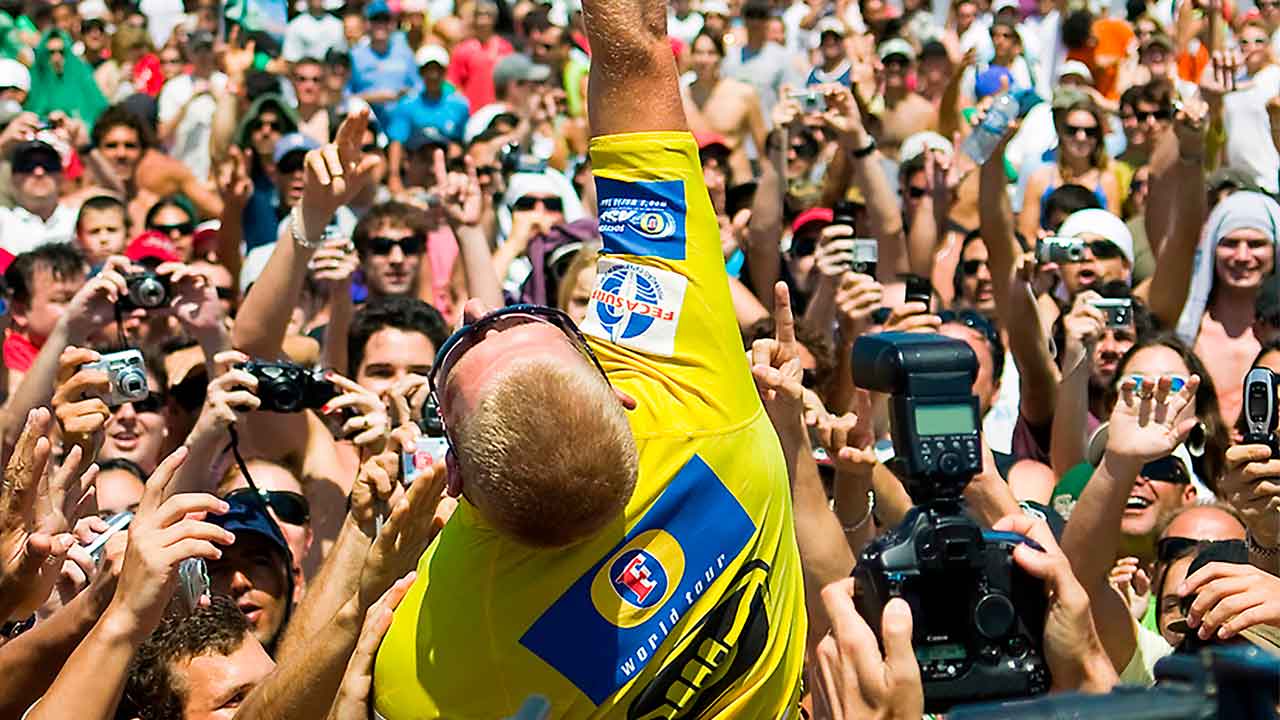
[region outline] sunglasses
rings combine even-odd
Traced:
[[[981,267],[988,266],[988,261],[980,259],[972,259],[961,262],[961,268],[964,275],[971,276],[976,275]]]
[[[1091,139],[1097,139],[1102,135],[1098,126],[1086,126],[1064,125],[1065,134],[1069,136],[1077,136],[1083,133],[1087,137]]]
[[[22,174],[27,174],[32,173],[38,168],[43,169],[46,174],[54,174],[61,173],[62,167],[60,160],[53,157],[41,154],[25,157],[13,160],[12,169],[13,173]]]
[[[1163,109],[1155,111],[1134,111],[1134,116],[1139,122],[1144,123],[1148,122],[1153,119],[1161,121],[1166,121],[1172,119],[1172,111],[1167,109]]]
[[[404,255],[419,255],[424,252],[426,241],[420,233],[402,238],[394,238],[379,236],[368,238],[367,247],[369,252],[377,256],[384,256],[390,254],[393,248],[398,246]]]
[[[550,212],[563,212],[564,207],[562,198],[556,197],[545,197],[525,195],[519,198],[513,203],[512,208],[515,211],[527,211],[534,210],[539,203],[543,204],[544,209]]]
[[[188,221],[174,224],[152,224],[149,229],[166,235],[170,235],[176,233],[183,235],[193,234],[195,227],[194,223]]]
[[[126,402],[114,405],[110,405],[109,408],[113,414],[126,404],[131,405],[134,412],[138,414],[147,413],[159,413],[163,410],[165,403],[165,398],[161,393],[151,392],[147,397],[139,400]]]
[[[309,503],[306,497],[298,493],[290,491],[278,491],[249,488],[240,488],[227,494],[225,499],[240,499],[264,503],[272,510],[281,521],[293,525],[305,525],[310,521]]]
[[[549,324],[558,328],[568,336],[581,353],[594,364],[608,382],[607,374],[579,329],[567,314],[555,308],[530,304],[517,304],[491,312],[473,323],[463,326],[453,333],[440,347],[428,377],[430,387],[433,393],[437,393],[449,370],[466,351],[481,341],[489,330],[501,325],[511,325],[535,322]]]
[[[1152,481],[1159,481],[1182,484],[1188,484],[1190,480],[1181,461],[1171,455],[1146,463],[1140,472],[1140,476]]]

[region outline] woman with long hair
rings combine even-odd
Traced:
[[[1108,172],[1110,160],[1104,142],[1107,125],[1103,111],[1086,96],[1064,108],[1054,110],[1053,118],[1058,137],[1057,162],[1037,169],[1028,180],[1024,202],[1018,223],[1020,232],[1027,238],[1035,238],[1046,221],[1043,210],[1045,201],[1054,190],[1066,184],[1076,184],[1091,189],[1103,208],[1114,213],[1121,212],[1122,193],[1114,173]],[[1052,234],[1057,228],[1044,227]]]

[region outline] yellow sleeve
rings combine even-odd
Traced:
[[[614,382],[655,413],[674,404],[711,412],[654,417],[668,430],[709,430],[752,418],[761,407],[748,368],[728,286],[717,221],[704,183],[696,145],[689,133],[663,132],[597,137],[591,143],[591,158],[596,180],[603,253],[583,328]]]

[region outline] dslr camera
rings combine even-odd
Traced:
[[[237,366],[255,377],[258,382],[257,395],[261,402],[259,410],[282,413],[294,413],[309,409],[319,409],[339,394],[335,385],[324,378],[323,371],[313,370],[291,362],[272,362],[255,360]]]
[[[110,407],[147,398],[149,394],[145,363],[142,353],[135,348],[112,353],[102,355],[97,362],[87,363],[81,368],[105,371],[108,375],[110,390],[108,396],[103,399]]]
[[[1266,444],[1271,450],[1271,459],[1280,458],[1280,444],[1277,440],[1276,433],[1278,422],[1276,376],[1269,368],[1257,367],[1250,370],[1245,379],[1243,406],[1243,415],[1246,427],[1244,437],[1244,444]]]
[[[900,525],[873,541],[862,553],[852,574],[856,577],[854,602],[859,612],[880,638],[882,610],[891,597],[902,597],[910,606],[914,620],[913,645],[921,670],[927,712],[938,713],[964,702],[1025,697],[1047,692],[1051,679],[1041,648],[1047,604],[1043,583],[1016,566],[1011,555],[1017,544],[1038,545],[1021,535],[984,530],[966,514],[961,494],[967,484],[982,468],[979,405],[971,390],[977,371],[977,358],[966,343],[937,335],[885,333],[858,337],[853,349],[853,371],[859,387],[890,394],[892,437],[896,455],[889,467],[902,479],[915,504]]]
[[[167,277],[158,274],[151,270],[146,270],[141,272],[125,275],[126,293],[119,297],[116,304],[119,310],[126,311],[137,309],[152,310],[166,306],[172,297],[171,288]]]

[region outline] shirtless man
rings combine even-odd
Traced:
[[[881,130],[878,141],[882,151],[887,157],[896,157],[902,140],[916,133],[933,128],[937,123],[937,112],[931,102],[908,87],[907,80],[914,70],[916,58],[914,49],[904,40],[897,38],[882,43],[877,51],[884,68],[884,108],[879,115]]]
[[[767,130],[756,91],[748,84],[721,75],[720,71],[726,48],[721,40],[704,31],[697,36],[693,42],[691,56],[695,78],[692,84],[684,88],[684,105],[691,129],[696,133],[713,133],[723,137],[731,149],[730,164],[732,176],[741,180],[754,177],[744,143],[749,136],[757,150],[764,147]]]

